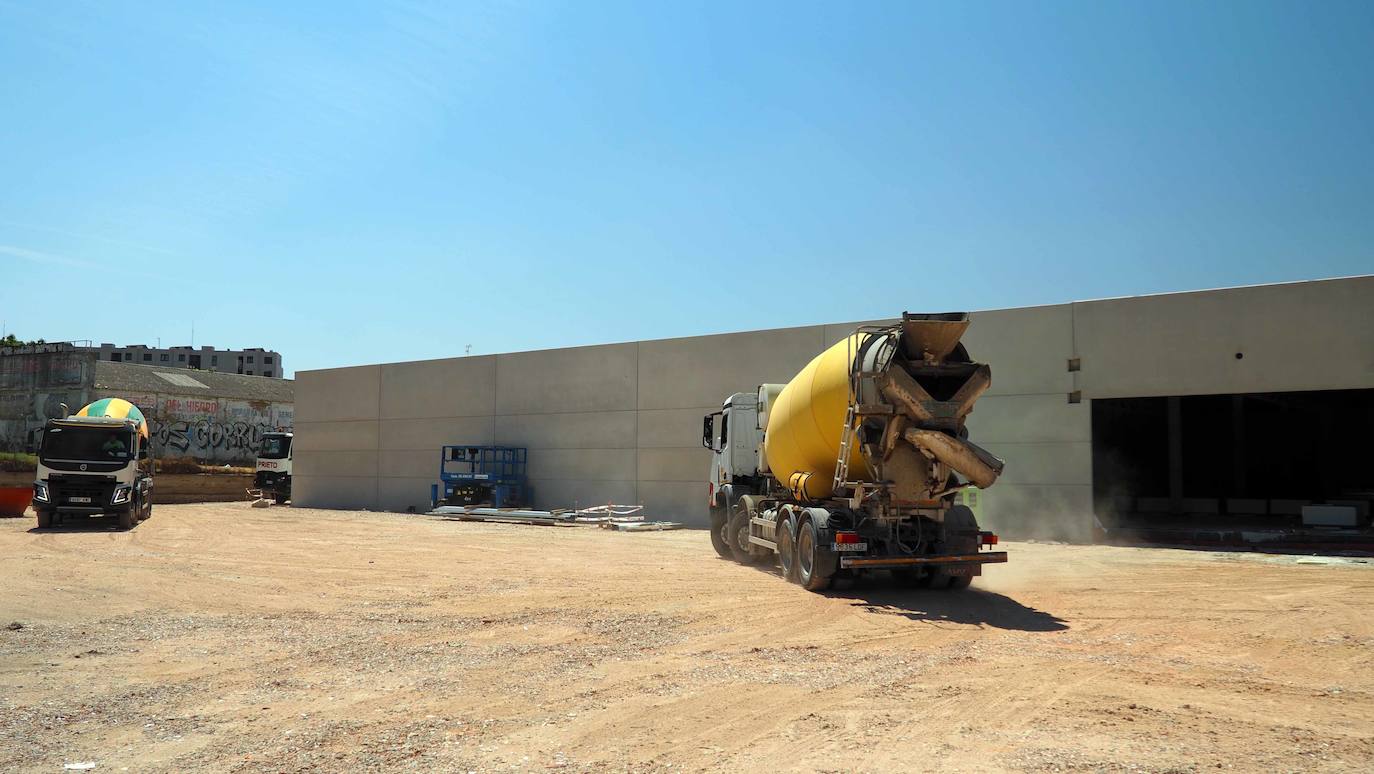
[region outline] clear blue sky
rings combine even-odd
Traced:
[[[912,310],[974,309],[1374,272],[1374,3],[1104,3],[506,2],[0,3],[0,319],[19,337],[186,344],[194,321],[197,345],[277,347],[292,370],[364,363],[551,347],[868,318]]]

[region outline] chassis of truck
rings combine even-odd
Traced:
[[[969,323],[968,314],[906,314],[893,326],[865,326],[819,355],[786,385],[763,384],[753,393],[735,393],[703,421],[703,445],[712,451],[709,497],[712,544],[720,555],[746,564],[777,559],[785,577],[813,591],[825,590],[834,579],[885,570],[901,582],[941,589],[966,589],[985,564],[1007,561],[995,534],[981,530],[970,508],[952,503],[955,494],[972,485],[985,490],[1003,470],[1003,462],[967,440],[965,420],[976,400],[990,385],[990,367],[972,361],[960,340]]]
[[[121,528],[128,529],[152,515],[153,460],[150,451],[151,443],[143,417],[132,405],[118,399],[107,399],[83,408],[80,415],[46,421],[39,447],[33,502],[39,528],[48,528],[74,517],[115,516]],[[117,416],[101,415],[102,411],[114,412]]]

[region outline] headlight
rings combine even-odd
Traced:
[[[132,491],[131,487],[127,485],[122,485],[115,489],[112,500],[112,504],[118,504],[127,503],[130,499]]]
[[[34,494],[33,499],[37,502],[49,502],[49,492],[47,484],[42,482],[35,482],[34,487]]]

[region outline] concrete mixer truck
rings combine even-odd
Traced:
[[[981,530],[969,508],[952,502],[959,491],[971,486],[986,490],[1004,470],[1002,461],[968,440],[965,421],[976,400],[990,385],[990,367],[973,361],[960,340],[970,323],[967,313],[903,314],[900,322],[885,326],[863,326],[816,357],[787,384],[762,384],[755,391],[732,394],[718,411],[704,417],[702,444],[712,451],[709,496],[711,540],[719,555],[747,564],[777,559],[785,577],[812,591],[825,590],[835,578],[886,570],[900,582],[940,589],[966,589],[985,564],[1007,561],[995,534]]]

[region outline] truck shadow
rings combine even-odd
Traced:
[[[78,533],[110,531],[121,532],[134,531],[121,529],[115,516],[107,517],[90,517],[65,521],[55,527],[42,528],[35,526],[27,530],[29,534],[39,534]]]
[[[1046,632],[1063,631],[1070,628],[1067,622],[1050,613],[1026,606],[1005,595],[975,588],[957,592],[858,586],[826,593],[832,598],[853,600],[853,605],[875,614],[898,615],[917,621],[964,624],[1031,632]]]

